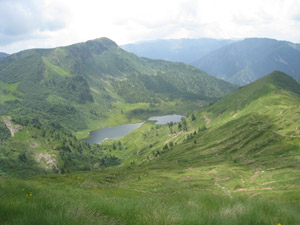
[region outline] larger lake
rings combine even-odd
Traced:
[[[127,135],[127,134],[140,127],[143,123],[136,123],[134,124],[126,124],[118,126],[107,128],[105,128],[91,132],[89,136],[89,137],[84,140],[90,144],[98,144],[105,140],[106,139],[116,139],[121,138]],[[156,121],[156,124],[166,124],[172,122],[180,122],[183,117],[184,116],[178,115],[167,115],[165,116],[158,116],[149,118],[148,120],[155,121]]]

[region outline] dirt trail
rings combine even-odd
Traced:
[[[186,132],[182,131],[179,131],[181,132],[178,132],[174,134],[169,134],[169,136],[173,136],[172,137],[164,142],[164,144],[167,144],[168,143],[180,135]]]

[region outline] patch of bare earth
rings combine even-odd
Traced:
[[[54,154],[42,153],[40,153],[35,155],[36,161],[43,165],[44,166],[48,169],[51,170],[55,170],[59,172],[59,168],[57,166],[57,162],[56,155]]]
[[[19,125],[14,125],[11,121],[11,117],[9,116],[10,117],[6,117],[3,119],[3,123],[4,122],[6,126],[9,130],[11,134],[11,137],[13,137],[17,131],[18,131],[23,127]]]
[[[35,148],[39,147],[39,143],[34,142],[30,144],[30,148],[32,149],[36,149]]]
[[[204,115],[203,118],[205,119],[206,123],[206,124],[210,124],[211,121],[208,116]]]

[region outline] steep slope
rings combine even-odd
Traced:
[[[3,52],[0,52],[0,58],[3,57],[8,56],[8,54]]]
[[[161,59],[169,61],[178,62],[182,62],[190,64],[204,55],[212,51],[227,45],[235,41],[231,40],[221,40],[209,38],[202,38],[198,39],[175,39],[157,40],[140,42],[129,44],[119,46],[126,50],[139,56],[144,57],[155,59]]]
[[[299,171],[300,155],[300,132],[299,128],[300,100],[300,84],[289,76],[279,71],[274,72],[250,84],[243,87],[200,112],[192,114],[178,124],[171,124],[163,126],[144,124],[140,131],[129,135],[120,141],[128,146],[129,154],[124,155],[123,151],[117,151],[113,154],[125,159],[123,166],[137,165],[137,170],[142,170],[141,174],[146,173],[150,177],[142,177],[141,187],[151,192],[161,188],[160,184],[167,180],[179,184],[173,184],[192,190],[217,193],[227,196],[235,201],[242,196],[249,200],[253,198],[257,200],[265,199],[269,200],[274,199],[283,200],[297,208],[300,201],[299,195],[300,181]],[[247,202],[239,202],[241,208],[247,208]],[[153,178],[156,183],[155,189],[150,183]],[[286,216],[280,216],[277,220],[282,220]],[[168,187],[176,192],[176,188]],[[298,223],[290,221],[290,225]],[[111,148],[107,142],[107,149]],[[252,224],[263,223],[257,221]],[[244,217],[244,222],[249,220]],[[135,148],[135,152],[130,150]]]
[[[166,108],[165,105],[174,105],[180,101],[184,104],[189,101],[199,100],[202,104],[217,99],[229,93],[237,87],[207,75],[199,69],[179,63],[174,63],[140,58],[121,49],[112,41],[106,38],[102,38],[83,43],[52,49],[36,49],[24,51],[0,59],[0,97],[1,104],[0,115],[29,115],[49,120],[55,120],[74,131],[87,129],[94,125],[96,121],[110,126],[112,122],[107,122],[110,116],[118,115],[126,122],[126,118],[131,116],[131,109],[139,107],[139,103],[144,104],[145,111],[151,112]],[[119,113],[124,110],[124,115]],[[148,106],[150,102],[152,109]]]
[[[90,146],[88,143],[78,140],[71,132],[64,128],[58,123],[54,121],[41,121],[36,118],[32,119],[28,117],[20,116],[12,118],[8,116],[0,117],[0,176],[12,176],[29,177],[27,176],[55,173],[63,173],[81,170],[89,170],[119,164],[119,159],[103,153],[101,146],[96,145]]]
[[[145,124],[139,132],[134,132],[122,141],[133,149],[139,149],[139,154],[136,155],[130,152],[130,156],[126,161],[146,162],[148,159],[166,152],[159,160],[168,160],[185,163],[198,163],[203,159],[207,157],[212,161],[229,158],[232,160],[241,161],[242,164],[253,163],[257,160],[265,165],[271,166],[273,160],[278,161],[278,155],[289,158],[290,154],[285,154],[283,149],[298,149],[292,154],[299,154],[300,144],[299,118],[300,108],[300,85],[291,77],[279,71],[274,72],[248,85],[242,87],[238,90],[199,112],[192,114],[178,124],[169,124],[169,126],[158,126],[150,124]],[[167,151],[171,145],[172,151]],[[117,155],[120,156],[124,158],[124,155]]]
[[[254,81],[266,74],[270,73],[275,70],[279,70],[288,74],[298,81],[300,80],[300,66],[299,62],[300,58],[299,44],[283,41],[278,41],[273,39],[261,38],[250,38],[242,41],[236,42],[207,54],[192,64],[212,75],[236,84],[243,85]]]

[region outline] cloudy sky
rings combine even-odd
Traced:
[[[300,0],[294,0],[165,0],[0,0],[0,51],[10,53],[30,48],[46,48],[66,45],[106,36],[119,44],[124,44],[144,40],[175,38],[197,38],[201,37],[224,38],[267,37],[300,43]]]

